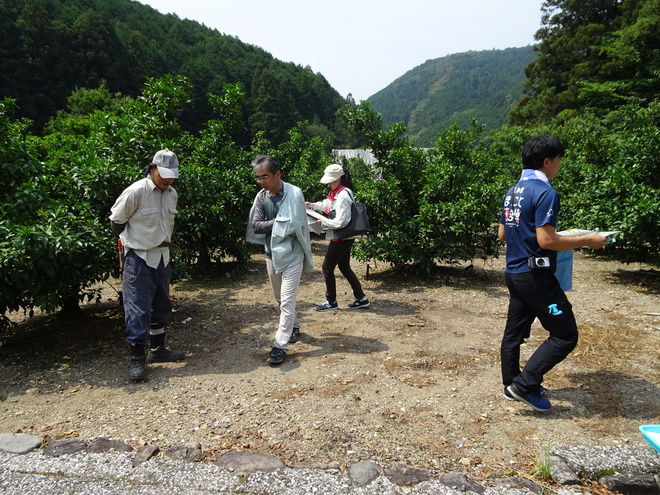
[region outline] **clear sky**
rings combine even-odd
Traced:
[[[175,13],[179,18],[194,20],[247,43],[261,47],[280,60],[311,67],[314,72],[321,73],[344,98],[350,93],[356,101],[365,100],[410,70],[426,61],[455,53],[526,46],[535,43],[534,34],[540,28],[542,0],[229,0],[138,0],[164,14]]]

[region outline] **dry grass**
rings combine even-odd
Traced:
[[[336,382],[323,387],[321,387],[316,389],[316,393],[319,397],[324,398],[334,398],[343,397],[349,394],[350,388],[346,383]]]
[[[403,377],[402,382],[410,386],[421,388],[425,386],[434,385],[437,381],[432,377],[426,375],[418,373],[414,373]]]
[[[529,442],[529,438],[534,434],[536,430],[532,428],[517,428],[513,429],[506,429],[505,433],[510,439],[516,443],[521,445],[525,445]]]
[[[639,328],[633,327],[622,322],[621,324],[600,324],[588,323],[580,325],[580,339],[578,345],[571,355],[571,359],[580,365],[591,367],[597,366],[601,367],[606,365],[610,371],[627,371],[629,364],[630,358],[644,354],[649,352],[649,346],[654,345],[649,333]]]

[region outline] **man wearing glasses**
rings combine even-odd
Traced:
[[[258,155],[252,163],[252,168],[258,183],[262,188],[257,194],[250,212],[246,237],[247,242],[264,245],[267,269],[273,292],[280,310],[279,326],[267,360],[270,364],[281,364],[284,360],[290,344],[297,342],[299,338],[300,326],[296,313],[297,296],[302,272],[312,272],[313,264],[304,195],[299,188],[281,180],[280,162],[272,156]]]

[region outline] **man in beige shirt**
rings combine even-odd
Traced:
[[[169,297],[170,275],[170,248],[178,197],[172,183],[179,177],[177,156],[167,149],[157,152],[148,168],[146,177],[134,183],[123,191],[112,207],[110,219],[113,230],[119,237],[124,250],[123,277],[122,287],[125,318],[126,338],[131,350],[131,363],[129,367],[129,379],[137,382],[146,378],[145,362],[165,362],[178,361],[184,358],[183,352],[168,350],[165,346],[165,326],[172,312],[172,305]],[[147,342],[151,346],[145,356]]]

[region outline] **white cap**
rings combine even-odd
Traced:
[[[178,165],[179,165],[177,156],[171,151],[167,149],[158,151],[154,156],[152,163],[158,167],[158,171],[161,177],[167,179],[171,178],[176,179],[179,177]]]
[[[325,168],[323,177],[320,180],[321,183],[326,184],[332,183],[340,178],[344,175],[344,170],[340,165],[336,164],[332,164]]]

